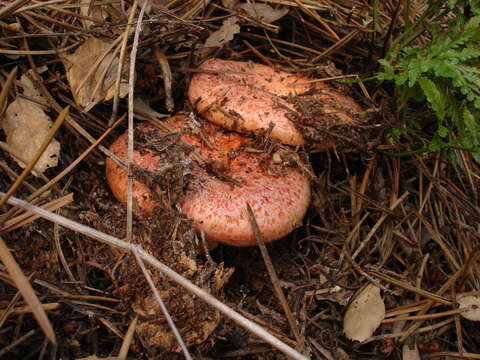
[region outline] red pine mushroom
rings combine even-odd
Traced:
[[[324,117],[317,121],[338,125],[359,125],[353,115],[362,112],[362,108],[351,98],[342,94],[324,82],[313,82],[309,78],[292,74],[282,71],[277,71],[270,67],[256,63],[216,59],[209,59],[200,66],[200,70],[206,71],[194,75],[190,84],[188,95],[200,115],[210,121],[232,130],[240,132],[254,131],[260,129],[267,130],[272,122],[275,125],[270,135],[287,145],[305,145],[305,139],[292,121],[292,115],[299,115],[296,108],[284,98],[299,95],[311,95],[321,107]],[[334,142],[330,140],[330,144],[327,148],[333,146]]]
[[[214,164],[224,179],[216,177],[203,168],[197,166],[193,171],[198,178],[195,186],[187,190],[179,205],[187,217],[192,220],[197,231],[203,230],[208,241],[240,246],[256,245],[256,241],[246,210],[246,202],[250,204],[255,214],[260,230],[265,242],[271,242],[288,234],[299,225],[308,207],[310,199],[310,186],[308,178],[295,168],[264,163],[261,154],[246,152],[243,147],[248,139],[236,133],[224,131],[209,123],[205,125],[204,135],[213,148],[206,146],[199,136],[191,133],[188,123],[183,115],[178,115],[165,121],[175,130],[185,132],[182,138],[209,164]],[[127,173],[111,160],[107,158],[106,169],[107,179],[116,198],[126,203],[127,191]],[[134,179],[133,188],[133,196],[141,211],[146,215],[152,214],[154,206],[150,189]],[[156,165],[160,158],[150,150],[146,149],[141,151],[134,150],[134,163],[152,172],[156,172]],[[113,143],[110,150],[123,160],[127,161],[127,137],[125,133]],[[160,130],[150,125],[140,125],[136,131],[152,131],[162,135]]]

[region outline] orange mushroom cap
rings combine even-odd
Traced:
[[[208,120],[231,130],[242,132],[254,131],[260,129],[267,130],[272,122],[275,125],[271,133],[272,137],[287,145],[305,145],[305,139],[292,121],[292,113],[301,117],[295,106],[286,101],[285,97],[308,94],[319,103],[325,116],[333,115],[335,123],[339,125],[353,125],[358,124],[353,115],[362,112],[362,108],[350,97],[343,94],[324,82],[313,82],[310,78],[276,70],[267,66],[250,62],[215,59],[206,60],[198,69],[206,71],[194,75],[189,87],[188,94],[190,100],[200,114]],[[321,122],[328,119],[317,119]],[[333,141],[327,148],[334,145]]]
[[[192,146],[197,153],[208,163],[215,163],[217,168],[222,168],[223,178],[233,178],[235,182],[223,180],[214,176],[201,167],[195,167],[192,171],[198,178],[193,187],[187,190],[179,203],[182,210],[188,218],[192,220],[197,231],[203,230],[208,241],[243,246],[256,245],[256,240],[247,214],[246,205],[247,201],[252,208],[265,242],[270,242],[283,237],[299,226],[309,204],[310,198],[310,186],[308,178],[295,168],[287,168],[265,164],[261,155],[245,151],[241,146],[248,140],[237,133],[224,131],[209,123],[205,125],[204,135],[214,148],[206,147],[199,136],[191,133],[184,115],[178,115],[165,121],[177,131],[184,131],[183,140]],[[127,173],[111,160],[107,158],[106,169],[107,179],[116,198],[126,203],[127,191]],[[134,179],[133,186],[133,196],[144,215],[151,215],[154,209],[151,191],[144,185]],[[146,148],[141,152],[134,150],[134,162],[145,169],[155,172],[159,156]],[[127,160],[126,133],[113,142],[110,150],[123,160]],[[163,134],[160,130],[149,125],[140,125],[136,130],[158,131],[159,136]]]
[[[198,73],[194,75],[191,81],[188,92],[189,99],[195,106],[200,115],[210,121],[228,129],[243,133],[245,132],[269,129],[271,122],[275,125],[270,135],[286,145],[303,145],[305,141],[302,135],[288,116],[288,112],[295,112],[295,108],[285,100],[270,93],[250,85],[257,80],[261,81],[263,78],[254,73],[255,69],[249,70],[245,62],[245,69],[236,62],[230,62],[214,59],[204,63],[199,69],[203,70],[228,71],[250,71],[253,75],[242,76],[238,75],[231,76],[220,73]],[[229,67],[230,63],[236,66],[233,70]],[[242,83],[242,79],[249,79]]]

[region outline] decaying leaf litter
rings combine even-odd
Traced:
[[[351,95],[367,109],[369,119],[360,142],[352,144],[344,129],[317,128],[308,156],[313,174],[311,207],[301,227],[285,239],[268,246],[269,255],[298,329],[292,329],[257,248],[220,247],[203,256],[190,223],[178,213],[172,200],[188,169],[175,167],[156,180],[136,171],[134,176],[154,185],[159,212],[152,218],[133,217],[133,243],[290,346],[313,358],[345,359],[385,357],[404,358],[442,356],[480,358],[476,308],[479,294],[478,268],[478,165],[464,152],[458,151],[465,171],[459,171],[437,153],[427,156],[391,157],[383,153],[408,150],[410,145],[388,142],[389,129],[399,123],[398,113],[389,103],[393,93],[389,84],[366,83],[336,83],[338,79],[368,78],[386,46],[405,21],[405,13],[392,2],[381,2],[374,19],[373,7],[366,2],[284,1],[261,2],[176,0],[147,3],[137,46],[132,44],[142,1],[74,4],[63,0],[47,4],[15,1],[0,9],[2,38],[0,44],[2,91],[0,98],[3,128],[8,107],[16,101],[28,103],[36,109],[23,116],[34,126],[35,110],[56,119],[63,108],[70,106],[64,123],[55,137],[60,146],[58,166],[36,170],[38,176],[28,176],[13,195],[40,206],[73,192],[74,200],[48,210],[121,239],[126,237],[126,210],[113,197],[105,183],[104,164],[109,143],[126,128],[128,79],[132,49],[136,51],[135,105],[136,116],[158,123],[170,111],[165,99],[173,101],[175,111],[193,111],[185,96],[187,84],[203,57],[255,61],[328,81]],[[25,306],[33,303],[16,294],[21,287],[2,256],[0,355],[10,358],[80,358],[92,355],[140,358],[182,358],[181,349],[157,303],[134,254],[91,240],[83,233],[40,219],[13,230],[7,226],[2,236],[41,302],[55,333],[57,347],[52,346]],[[193,357],[282,358],[283,354],[147,265],[153,283]],[[15,155],[7,137],[2,144],[1,175],[2,192],[7,192],[22,172]],[[181,163],[181,144],[173,136],[162,149],[172,161]],[[319,117],[318,104],[298,98],[297,102],[311,118]],[[340,142],[338,147],[326,152],[320,147],[325,131]],[[2,224],[21,216],[21,211],[3,207]],[[50,182],[89,148],[88,155],[60,179]],[[97,42],[95,56],[86,59],[81,47]],[[106,132],[113,115],[114,128],[99,145],[90,146]],[[352,319],[367,315],[359,328],[348,326]],[[15,140],[29,145],[33,140],[24,133]],[[13,83],[6,80],[16,66],[18,74]],[[176,184],[168,191],[154,184]],[[259,149],[270,148],[259,139]],[[76,60],[80,71],[72,75]],[[422,2],[414,2],[419,13]],[[378,312],[369,309],[371,302]]]

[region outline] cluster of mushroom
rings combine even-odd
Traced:
[[[284,144],[296,146],[305,144],[305,139],[288,115],[296,109],[285,97],[312,91],[313,85],[307,84],[309,79],[273,69],[263,65],[244,62],[210,59],[202,64],[199,72],[193,76],[188,92],[189,99],[201,116],[206,120],[201,136],[193,131],[188,117],[182,114],[166,119],[166,125],[182,134],[182,140],[192,146],[205,162],[220,167],[222,176],[214,176],[204,168],[196,166],[194,172],[198,180],[193,187],[186,190],[179,202],[180,209],[193,223],[198,232],[203,231],[208,242],[240,246],[256,245],[257,241],[248,217],[246,203],[251,206],[257,220],[260,232],[266,243],[282,238],[299,226],[308,208],[310,199],[310,180],[299,169],[292,167],[283,167],[278,171],[270,171],[259,153],[246,151],[244,146],[247,140],[244,134],[252,132],[264,133]],[[115,197],[122,202],[126,202],[128,175],[112,159],[107,159],[106,166],[107,179]],[[133,180],[133,198],[144,215],[151,215],[154,208],[152,194],[148,187],[138,181]],[[134,151],[133,162],[150,172],[156,172],[159,155],[147,149],[142,151]],[[123,160],[127,162],[127,134],[123,134],[112,145],[110,150]],[[140,125],[136,130],[140,130],[164,134],[161,130],[150,125]],[[328,97],[335,90],[323,84],[318,96]],[[360,109],[351,98],[335,93],[336,98],[341,97],[355,109]],[[345,121],[351,120],[345,115]]]

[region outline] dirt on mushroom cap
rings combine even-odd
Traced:
[[[215,59],[209,59],[199,67],[205,73],[198,73],[193,76],[188,92],[189,99],[200,114],[208,120],[235,131],[242,132],[254,131],[260,129],[267,130],[272,123],[274,125],[271,136],[288,145],[309,145],[316,148],[325,150],[333,146],[350,146],[364,136],[365,112],[353,99],[324,82],[313,81],[309,78],[276,70],[267,66],[250,62]]]
[[[168,119],[167,123],[177,131],[182,130],[188,132],[181,138],[195,149],[204,160],[207,166],[203,168],[195,166],[190,170],[197,180],[191,182],[183,197],[179,202],[181,208],[188,218],[192,220],[197,231],[204,230],[207,240],[241,246],[254,245],[256,241],[246,211],[246,202],[251,205],[256,216],[262,234],[266,242],[273,241],[286,235],[299,225],[308,207],[310,198],[310,186],[308,178],[297,169],[266,162],[262,155],[243,151],[247,139],[236,133],[223,131],[206,122],[202,135],[214,148],[206,147],[199,136],[191,133],[184,117],[180,115]],[[120,201],[125,202],[127,177],[126,173],[111,160],[107,158],[107,178],[114,194]],[[147,215],[152,213],[154,204],[151,191],[148,187],[134,180],[134,197],[142,212]],[[140,166],[155,173],[157,164],[161,156],[147,149],[134,152],[134,160]],[[126,161],[126,135],[124,134],[115,141],[110,149],[122,159]],[[163,135],[161,131],[149,125],[138,126],[136,131],[147,131],[152,135],[158,132],[159,136]]]
[[[271,136],[278,139],[283,143],[289,145],[303,145],[305,142],[300,132],[288,117],[287,113],[295,113],[295,108],[285,100],[262,90],[243,85],[234,77],[223,76],[219,74],[203,73],[194,75],[190,84],[188,93],[190,100],[196,107],[199,113],[208,120],[229,129],[244,133],[250,131],[265,130],[269,129],[270,124],[274,124]]]

